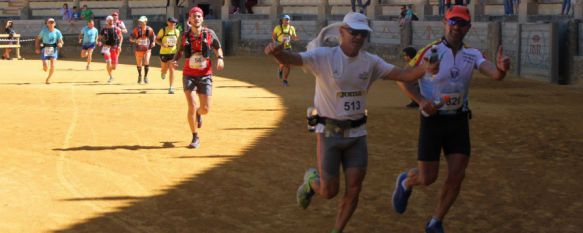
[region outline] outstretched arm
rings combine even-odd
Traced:
[[[395,80],[396,81],[409,82],[417,80],[422,77],[427,73],[433,74],[437,74],[439,70],[439,61],[433,62],[434,63],[429,62],[427,58],[424,58],[423,64],[414,67],[404,68],[394,67],[385,79]]]
[[[269,43],[264,50],[265,54],[274,56],[278,61],[281,64],[287,65],[287,64],[291,65],[302,66],[303,62],[301,57],[299,53],[295,53],[287,50],[284,50],[284,45],[275,43]]]
[[[506,56],[503,55],[503,49],[501,45],[498,50],[496,65],[492,62],[488,61],[483,62],[479,67],[479,71],[483,74],[495,80],[500,81],[504,79],[506,75],[506,72],[509,70],[510,66],[510,59]]]

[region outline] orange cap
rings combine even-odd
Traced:
[[[445,14],[445,19],[448,20],[452,18],[459,18],[463,19],[467,21],[471,21],[471,17],[469,9],[467,7],[459,5],[455,5],[450,8],[449,8]]]

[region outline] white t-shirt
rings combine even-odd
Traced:
[[[316,78],[316,82],[314,104],[318,111],[318,115],[338,120],[356,120],[362,118],[365,114],[368,91],[371,85],[375,80],[388,77],[394,66],[386,62],[377,56],[361,50],[356,57],[349,57],[344,54],[339,46],[331,48],[327,47],[322,47],[305,52],[300,53],[303,62],[304,70],[313,74]],[[366,135],[366,127],[363,125],[359,127],[350,129],[346,132],[348,137],[357,137]],[[324,132],[324,126],[320,123],[316,128],[316,132],[320,133]]]
[[[419,80],[421,95],[427,99],[442,102],[445,104],[438,110],[443,111],[454,111],[466,105],[468,101],[469,87],[473,72],[476,69],[486,60],[480,51],[474,48],[464,47],[458,51],[455,57],[452,50],[447,45],[445,40],[436,43],[438,56],[440,59],[440,64],[439,73],[434,76],[428,75]],[[424,63],[422,57],[431,57],[430,45],[422,50],[410,65],[415,65]]]

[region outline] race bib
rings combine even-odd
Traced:
[[[340,116],[350,116],[360,114],[364,114],[365,110],[366,102],[366,90],[359,91],[352,91],[338,92],[337,95],[340,98],[336,105],[336,113]]]
[[[170,37],[166,37],[166,46],[171,47],[172,47],[176,46],[177,42],[177,38],[174,36],[168,36]]]
[[[101,53],[104,54],[109,55],[110,53],[110,46],[103,46],[101,50]]]
[[[207,59],[203,57],[201,53],[199,52],[200,53],[196,53],[192,54],[189,60],[189,67],[193,69],[205,69],[207,66]]]
[[[460,108],[462,104],[463,100],[463,94],[461,93],[443,93],[441,96],[441,101],[443,101],[443,106],[439,109],[442,110],[456,110]]]
[[[148,39],[144,39],[140,38],[139,40],[138,38],[136,42],[138,46],[147,46],[149,45],[149,41]]]
[[[55,48],[53,47],[44,47],[44,56],[46,57],[50,57],[54,56],[55,52]]]

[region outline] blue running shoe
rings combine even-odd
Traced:
[[[426,233],[444,233],[444,231],[443,226],[441,221],[437,221],[432,224],[431,223],[431,219],[427,224],[425,230]]]
[[[395,211],[400,214],[404,213],[406,210],[408,202],[408,200],[412,192],[412,189],[408,190],[405,190],[401,184],[407,177],[407,172],[402,172],[397,178],[396,180],[395,189],[392,196],[392,205]]]
[[[283,87],[288,87],[289,85],[288,80],[283,80],[283,85],[282,83]]]
[[[315,179],[319,178],[319,176],[316,169],[312,168],[310,168],[305,172],[304,177],[304,181],[298,188],[296,195],[296,199],[298,204],[304,209],[305,209],[309,206],[311,199],[315,193],[314,192],[311,188],[310,186],[310,182]]]

